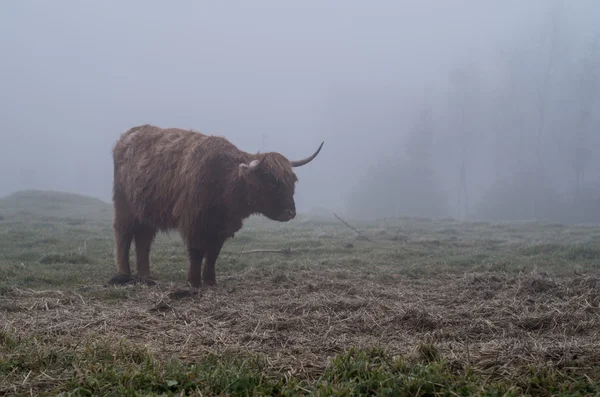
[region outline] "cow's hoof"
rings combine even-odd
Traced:
[[[187,281],[186,279],[188,285],[192,288],[196,289],[201,287],[202,283],[202,281],[200,277],[196,278],[192,278],[188,277]]]
[[[216,280],[212,279],[207,279],[209,280],[203,280],[204,285],[208,287],[216,287],[217,283],[216,284]]]
[[[134,278],[129,274],[115,274],[107,283],[107,285],[128,285],[133,283],[134,282]]]

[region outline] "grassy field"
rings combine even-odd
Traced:
[[[93,199],[60,193],[22,192],[0,200],[0,395],[386,395],[443,396],[470,395],[600,395],[600,228],[537,223],[497,224],[401,219],[349,223],[363,231],[363,238],[337,220],[302,217],[284,225],[259,218],[250,219],[237,237],[226,244],[217,264],[217,287],[192,290],[185,284],[187,257],[178,234],[159,235],[150,260],[157,285],[105,286],[114,271],[111,205]],[[292,253],[245,253],[255,249],[288,249]]]

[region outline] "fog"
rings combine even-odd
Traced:
[[[108,1],[101,2],[4,0],[0,5],[0,196],[22,189],[49,189],[81,193],[110,201],[112,177],[111,147],[122,132],[138,124],[186,128],[226,137],[244,151],[277,151],[293,159],[309,156],[323,140],[323,150],[311,164],[298,169],[297,204],[299,212],[336,211],[351,217],[421,216],[495,220],[536,219],[583,222],[600,220],[600,35],[600,4],[597,0],[555,1],[353,1],[344,0],[285,2],[259,0],[210,2]]]

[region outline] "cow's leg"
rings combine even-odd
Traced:
[[[209,240],[209,242],[207,245],[205,267],[204,266],[203,279],[204,283],[209,286],[213,286],[216,285],[216,277],[215,264],[224,243],[224,240],[220,238],[214,238]]]
[[[124,276],[124,279],[131,276],[131,270],[130,266],[129,255],[131,244],[133,237],[133,233],[130,229],[124,228],[119,229],[115,229],[116,258],[117,266],[117,274]]]
[[[156,229],[146,225],[142,225],[137,227],[134,233],[136,252],[136,265],[138,276],[141,280],[150,280],[150,261],[149,259],[151,246],[156,234]]]
[[[201,285],[201,266],[203,258],[205,254],[204,247],[196,245],[188,245],[189,264],[188,269],[187,280],[192,286],[196,288]]]
[[[133,236],[133,232],[135,229],[135,221],[130,212],[128,206],[122,193],[118,190],[116,190],[113,197],[114,207],[114,219],[113,224],[115,243],[115,251],[117,270],[117,274],[110,279],[109,284],[125,284],[131,281],[131,271],[129,257],[130,249]]]

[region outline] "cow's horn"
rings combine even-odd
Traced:
[[[254,169],[259,165],[260,161],[258,160],[254,160],[249,163],[249,164],[242,163],[238,166],[241,168],[245,168]]]
[[[322,142],[316,152],[309,157],[302,160],[295,161],[291,161],[292,168],[293,167],[299,167],[304,165],[310,162],[317,156],[321,149],[324,143],[325,142]]]
[[[255,169],[260,164],[260,160],[254,160],[249,163],[249,168],[251,169]]]

